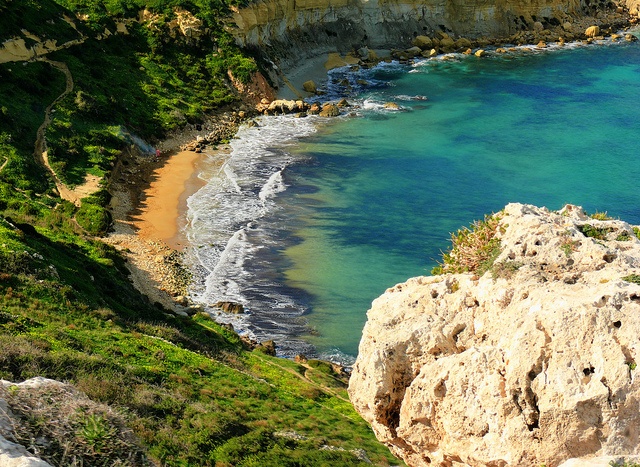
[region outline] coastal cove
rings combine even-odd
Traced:
[[[183,232],[191,243],[186,253],[196,279],[192,298],[205,306],[221,301],[241,302],[248,313],[230,316],[214,312],[217,318],[260,340],[275,338],[282,357],[305,353],[349,364],[355,356],[366,311],[379,292],[412,276],[428,274],[448,245],[449,233],[515,200],[557,209],[567,202],[582,205],[590,212],[607,209],[609,215],[640,224],[640,199],[634,188],[640,167],[634,156],[639,104],[634,91],[640,71],[640,55],[636,43],[606,43],[551,50],[528,47],[509,54],[481,58],[458,55],[420,62],[413,66],[385,63],[371,70],[331,72],[327,97],[345,96],[353,106],[339,119],[272,117],[259,119],[255,127],[242,128],[231,144],[231,154],[222,169],[204,176],[207,186],[189,198],[188,224]],[[399,110],[383,106],[394,101]]]

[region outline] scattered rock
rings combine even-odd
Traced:
[[[347,100],[343,98],[337,104],[338,107],[341,108],[349,107],[351,106]]]
[[[244,314],[244,308],[243,304],[234,302],[226,301],[220,301],[211,306],[213,307],[221,309],[223,312],[233,314]]]
[[[301,100],[295,100],[277,99],[267,103],[262,102],[256,106],[256,110],[261,113],[268,115],[282,115],[308,111],[310,105]]]
[[[474,55],[477,57],[482,57],[486,56],[486,51],[482,49],[480,49],[476,51]]]
[[[454,40],[445,34],[446,37],[442,38],[440,41],[439,47],[445,52],[452,52],[455,50],[456,46]]]
[[[460,39],[456,40],[454,45],[456,49],[468,49],[472,47],[472,44],[470,40],[466,38],[458,38]]]
[[[313,115],[317,115],[321,112],[322,108],[321,107],[318,103],[313,103],[315,104],[312,104],[309,110],[309,114]]]
[[[627,34],[624,35],[625,40],[629,42],[634,42],[638,40],[638,37],[632,34],[627,33]]]
[[[185,307],[189,305],[189,301],[187,297],[181,295],[176,297],[175,298],[175,302],[179,305]]]
[[[600,33],[600,29],[599,26],[594,25],[589,27],[585,30],[585,36],[588,38],[593,38],[597,37]]]
[[[400,106],[397,103],[393,102],[388,102],[384,104],[384,108],[390,110],[400,110]]]
[[[405,54],[407,55],[407,58],[413,58],[421,54],[422,53],[422,49],[419,47],[415,46],[405,50]]]
[[[500,242],[500,251],[489,271],[413,278],[388,290],[371,304],[348,391],[355,407],[371,425],[377,437],[413,467],[456,465],[557,465],[573,457],[640,454],[638,438],[640,387],[637,364],[640,359],[640,283],[640,243],[631,225],[619,220],[598,220],[587,217],[580,207],[569,206],[558,212],[523,204],[508,204],[494,231]]]
[[[257,350],[266,354],[267,355],[276,356],[276,345],[274,341],[272,340],[268,340],[263,342],[262,342],[255,346],[255,350]]]
[[[319,113],[319,116],[324,117],[335,117],[340,115],[340,111],[337,105],[335,104],[329,104],[331,103],[323,105],[322,109]]]
[[[363,60],[370,60],[371,58],[370,49],[369,51],[368,47],[363,47],[357,50],[357,52],[358,56]]]
[[[312,80],[309,80],[303,83],[303,90],[306,92],[314,94],[317,92],[317,87],[316,83]]]
[[[428,50],[432,48],[433,47],[433,43],[431,39],[427,36],[422,35],[414,38],[413,42],[412,40],[412,45],[418,47],[422,50]]]

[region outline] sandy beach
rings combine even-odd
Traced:
[[[167,157],[165,161],[150,174],[149,186],[145,189],[140,198],[140,202],[131,216],[132,223],[138,234],[142,239],[160,241],[177,250],[182,250],[186,243],[181,229],[185,224],[186,220],[187,198],[204,185],[203,181],[198,177],[200,164],[204,154],[190,151],[181,151]]]

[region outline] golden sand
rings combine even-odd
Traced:
[[[164,163],[152,172],[149,186],[145,191],[135,213],[131,218],[139,236],[147,240],[160,240],[172,248],[180,250],[184,247],[186,241],[181,231],[186,222],[187,199],[205,184],[198,176],[198,164],[202,162],[203,154],[190,151],[182,151],[169,156]]]

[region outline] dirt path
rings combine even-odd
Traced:
[[[66,81],[65,91],[60,95],[46,108],[44,121],[37,131],[34,154],[37,161],[47,169],[54,181],[58,192],[61,198],[71,202],[77,206],[81,204],[81,199],[92,193],[96,192],[99,188],[100,177],[87,174],[85,178],[85,182],[73,189],[68,188],[60,179],[50,165],[45,134],[47,129],[51,122],[51,112],[53,107],[66,96],[74,90],[74,84],[72,74],[65,63],[50,60],[45,57],[39,60],[49,64],[60,71],[65,75]]]

